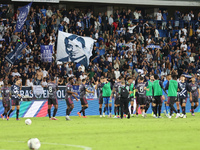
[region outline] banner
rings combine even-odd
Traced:
[[[14,63],[18,58],[18,56],[20,56],[23,49],[25,49],[27,45],[26,43],[17,43],[16,48],[15,46],[15,50],[14,50],[8,54],[5,58],[5,60],[9,62],[9,63],[13,65]]]
[[[20,104],[22,109],[23,110],[19,111],[19,116],[20,118],[25,117],[46,117],[48,116],[47,107],[48,103],[47,100],[43,100],[37,101],[33,100],[31,101],[24,101],[20,102]],[[88,103],[89,106],[85,113],[88,115],[99,115],[99,100],[97,99],[93,99],[95,100],[89,100]],[[58,100],[58,110],[56,116],[66,116],[66,101],[64,100]],[[74,99],[74,108],[70,115],[71,116],[78,116],[77,113],[81,108],[81,102],[79,101],[75,101]],[[189,100],[188,98],[186,105],[186,112],[189,113],[190,111],[191,105]],[[2,103],[2,101],[0,101],[0,114],[3,114],[4,110]],[[16,109],[11,113],[10,118],[15,118],[16,116]],[[200,112],[200,106],[198,106],[195,110],[195,112]],[[162,105],[162,109],[161,112],[163,113],[165,110],[165,105]],[[151,114],[152,113],[152,109],[148,109],[147,114]],[[114,100],[112,100],[112,106],[114,109]],[[139,107],[138,112],[140,115],[141,113],[141,111]],[[53,112],[54,108],[53,106],[51,109],[51,112]],[[114,110],[113,108],[111,113],[114,114]],[[164,114],[161,115],[164,117]],[[101,109],[104,109],[104,105],[103,108]],[[176,109],[176,104],[175,107]],[[151,118],[150,115],[149,117]],[[136,104],[135,102],[134,104]],[[63,118],[64,120],[64,117]]]
[[[24,2],[42,2],[47,3],[45,2],[50,3],[59,3],[59,0],[13,0],[11,1]]]
[[[162,48],[158,45],[147,45],[146,48],[150,48],[155,49],[155,48],[160,49]]]
[[[28,14],[31,6],[32,4],[32,2],[27,5],[18,9],[20,12],[18,17],[17,18],[16,30],[13,32],[21,32],[22,29],[26,20]]]
[[[52,60],[53,46],[51,45],[41,45],[41,49],[42,59],[43,62],[52,62]]]
[[[58,35],[57,48],[57,57],[56,55],[57,61],[66,62],[73,62],[83,64],[84,66],[88,66],[89,64],[89,59],[92,55],[93,46],[95,41],[92,38],[88,37],[84,37],[72,34],[59,31]]]
[[[34,85],[33,88],[33,92],[31,87],[25,87],[24,85],[20,91],[20,93],[23,97],[27,98],[31,99],[29,98],[35,99],[33,98],[40,99],[47,99],[48,97],[48,89],[46,88],[44,88],[40,85]],[[91,93],[86,93],[86,98],[90,100],[94,100],[92,99],[97,98],[97,96],[95,88],[89,85],[86,85],[86,88],[91,91],[95,91],[95,94]],[[65,99],[65,94],[66,86],[58,86],[59,89],[57,91],[57,99]],[[73,92],[79,93],[78,94],[77,98],[80,99],[80,95],[79,86],[73,86]],[[73,96],[72,98],[74,99]]]

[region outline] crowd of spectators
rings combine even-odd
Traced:
[[[153,16],[149,14],[142,15],[141,10],[127,10],[123,9],[122,11],[117,10],[108,17],[107,12],[94,15],[93,11],[89,9],[85,12],[78,9],[67,11],[64,7],[60,10],[50,6],[47,8],[43,6],[31,7],[30,12],[24,25],[23,30],[19,33],[14,33],[17,18],[20,11],[11,9],[9,4],[0,8],[0,65],[1,69],[0,76],[0,82],[5,78],[9,79],[9,84],[13,84],[16,76],[20,76],[22,80],[22,85],[25,86],[41,85],[45,87],[51,76],[55,77],[59,85],[65,85],[67,81],[68,77],[74,77],[76,85],[80,84],[81,79],[86,79],[91,83],[95,83],[102,75],[109,78],[112,83],[120,76],[133,76],[135,79],[139,73],[145,75],[158,74],[163,80],[168,73],[173,72],[179,74],[196,75],[200,68],[199,55],[200,25],[199,27],[200,17],[200,13],[195,14],[191,11],[185,14],[175,10],[174,16],[168,16],[167,10],[162,11],[160,10]],[[88,36],[97,40],[93,49],[93,55],[90,59],[89,66],[85,66],[72,62],[56,63],[56,53],[58,30],[83,36]],[[9,65],[5,60],[5,56],[14,49],[17,42],[26,42],[28,45],[21,58],[10,69]],[[53,52],[52,63],[41,62],[40,45],[53,45]],[[165,37],[160,35],[161,30],[167,32]],[[152,48],[146,48],[147,45],[153,45]],[[154,48],[154,44],[161,48]],[[102,55],[101,51],[106,51]]]

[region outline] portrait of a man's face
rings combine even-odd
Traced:
[[[84,51],[83,50],[85,47],[85,40],[82,38],[75,35],[71,35],[71,36],[65,38],[65,46],[66,52],[69,56],[70,59],[74,61],[77,59],[81,58],[79,57],[84,57],[85,55]]]
[[[78,57],[81,50],[82,52],[82,44],[78,41],[75,39],[76,40],[71,41],[73,40],[68,40],[68,44],[66,46],[66,51],[70,58],[71,59],[76,59],[77,55]]]

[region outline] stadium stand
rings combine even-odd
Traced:
[[[107,11],[103,14],[94,15],[93,11],[89,9],[85,12],[82,10],[76,9],[68,11],[63,8],[61,10],[51,7],[32,6],[31,9],[21,33],[14,33],[17,18],[19,11],[11,9],[8,5],[1,5],[0,12],[0,65],[1,69],[0,76],[0,80],[7,79],[11,86],[16,76],[21,76],[23,86],[41,85],[45,86],[51,76],[57,76],[57,81],[59,85],[65,85],[69,77],[74,77],[78,86],[81,79],[86,78],[88,82],[94,84],[103,75],[109,78],[112,84],[120,75],[126,77],[130,75],[135,77],[139,74],[158,74],[163,80],[166,75],[173,72],[179,75],[183,74],[190,75],[197,75],[200,68],[199,55],[200,25],[200,13],[196,14],[191,11],[184,14],[179,11],[175,11],[173,16],[168,16],[167,10],[159,10],[154,17],[148,14],[142,15],[141,10],[116,10],[113,15],[107,16]],[[62,31],[75,34],[82,36],[88,36],[97,40],[93,49],[93,55],[90,59],[89,66],[85,66],[71,62],[56,64],[57,32]],[[28,45],[22,56],[19,59],[12,67],[10,73],[8,64],[5,60],[5,56],[14,49],[17,41],[28,43]],[[53,63],[45,63],[41,61],[40,45],[53,45]]]

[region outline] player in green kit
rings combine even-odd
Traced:
[[[153,92],[153,88],[152,90],[153,86],[154,77],[152,74],[150,77],[150,80],[146,82],[146,86],[145,84],[147,90],[146,91],[146,102],[145,113],[146,113],[149,107],[151,102],[152,102]]]
[[[153,95],[154,97],[153,102],[153,106],[155,117],[156,119],[157,117],[157,110],[158,112],[158,118],[162,118],[161,116],[162,100],[162,91],[163,89],[166,94],[165,88],[164,90],[163,83],[159,80],[159,76],[158,75],[154,75],[155,81],[153,83],[153,87],[152,85],[153,89]]]
[[[112,97],[111,96],[112,92],[110,82],[107,81],[107,78],[104,78],[103,86],[102,91],[102,95],[105,106],[104,108],[103,117],[105,117],[105,112],[107,111],[108,113],[108,105],[109,107],[109,112],[110,110],[109,117],[112,117],[111,110],[112,112]]]
[[[174,105],[175,101],[176,103],[177,96],[177,92],[179,88],[181,92],[182,90],[182,89],[180,85],[177,81],[177,77],[176,75],[172,75],[172,80],[169,80],[165,88],[165,90],[168,90],[168,96],[167,94],[168,98],[168,102],[170,109],[170,113],[169,117],[170,119],[174,111],[176,114],[176,118],[180,117],[180,114],[178,113],[177,112],[173,105]]]

